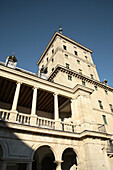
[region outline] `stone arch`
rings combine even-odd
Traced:
[[[78,163],[78,159],[75,149],[71,148],[73,147],[69,147],[65,149],[62,154],[62,161],[63,161],[61,166],[62,168],[62,170],[68,170],[75,169],[76,170],[77,168]]]
[[[32,151],[30,155],[30,159],[33,159],[35,153],[37,149],[43,146],[47,146],[50,147],[50,148],[52,151],[55,157],[56,160],[57,156],[57,153],[54,148],[46,143],[42,143],[44,144],[35,145],[32,147]]]
[[[52,170],[56,168],[55,160],[55,156],[52,148],[48,145],[42,145],[35,150],[33,160],[34,160],[32,166],[32,170]]]
[[[1,141],[0,139],[0,149],[2,153],[2,158],[7,158],[8,156],[8,152],[9,148],[8,150],[8,145],[5,141]]]

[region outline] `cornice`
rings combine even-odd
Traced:
[[[95,85],[96,86],[103,88],[110,91],[113,91],[113,88],[98,81],[94,79],[89,78],[89,77],[79,73],[73,70],[69,69],[66,68],[66,67],[59,65],[58,64],[55,68],[55,69],[50,75],[48,78],[49,81],[53,81],[56,76],[58,72],[62,72],[73,76],[74,77],[78,78],[84,81]]]

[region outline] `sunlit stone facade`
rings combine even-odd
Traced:
[[[89,49],[73,40],[56,31],[37,63],[39,67],[37,74],[34,74],[25,70],[16,67],[17,60],[14,54],[8,57],[5,63],[0,62],[0,170],[77,170],[113,170],[113,146],[112,142],[113,138],[113,88],[108,86],[106,81],[100,82],[99,77],[91,56],[92,50]]]

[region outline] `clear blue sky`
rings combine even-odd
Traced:
[[[10,55],[14,52],[16,57],[18,60],[18,67],[31,71],[36,73],[38,68],[36,65],[36,63],[55,31],[58,31],[60,23],[62,24],[63,30],[63,34],[84,45],[94,51],[92,55],[95,64],[96,64],[100,79],[102,81],[107,78],[108,84],[113,87],[113,0],[0,0],[0,61],[5,62],[6,57]]]

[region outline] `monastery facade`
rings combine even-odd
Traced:
[[[59,32],[55,32],[49,43],[36,64],[40,67],[36,75],[28,71],[16,67],[17,60],[13,53],[13,56],[8,56],[5,63],[0,62],[0,170],[113,170],[113,146],[112,142],[113,138],[113,88],[107,85],[107,80],[102,81],[101,83],[94,63],[91,56],[93,51]]]

